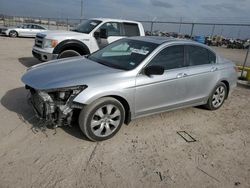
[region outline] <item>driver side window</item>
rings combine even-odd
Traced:
[[[184,46],[180,45],[176,45],[178,46],[174,46],[168,47],[159,52],[150,62],[148,65],[148,66],[153,65],[158,65],[164,67],[165,70],[167,70],[184,67]]]
[[[106,22],[108,23],[104,23],[99,29],[100,32],[100,29],[106,29],[107,31],[108,36],[121,36],[121,24],[117,22]]]

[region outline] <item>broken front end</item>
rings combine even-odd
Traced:
[[[72,120],[73,113],[75,109],[82,109],[83,105],[78,103],[73,102],[74,98],[82,91],[88,87],[86,86],[78,86],[69,88],[57,89],[43,91],[41,90],[37,90],[33,88],[26,85],[26,89],[30,89],[30,94],[29,101],[33,108],[35,112],[37,117],[42,120],[47,124],[45,125],[51,125],[55,127],[66,125],[70,125]]]

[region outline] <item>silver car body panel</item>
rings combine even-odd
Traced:
[[[27,28],[16,27],[12,27],[5,30],[4,33],[5,35],[9,36],[9,32],[13,30],[17,32],[18,34],[18,36],[25,37],[35,37],[37,33],[39,33],[47,31],[47,29],[42,26],[35,24],[24,24],[27,25],[33,25],[38,26],[44,28],[44,29]]]
[[[152,58],[164,48],[175,45],[196,45],[207,48],[211,51],[214,51],[206,46],[192,41],[172,39],[148,37],[131,37],[135,40],[142,40],[160,44],[139,66],[132,70],[128,71],[111,68],[92,61],[83,57],[70,58],[61,60],[57,60],[37,65],[33,67],[22,77],[22,81],[27,85],[38,90],[45,90],[82,85],[87,85],[87,88],[85,89],[74,98],[74,102],[87,105],[99,98],[106,96],[116,96],[125,99],[129,105],[131,113],[131,119],[147,115],[184,107],[205,104],[217,83],[224,81],[229,83],[230,92],[236,85],[237,79],[237,75],[232,62],[216,55],[216,63],[207,65],[193,66],[170,70],[166,70],[163,75],[157,75],[149,77],[142,73],[143,68],[149,63]]]

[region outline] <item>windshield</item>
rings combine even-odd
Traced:
[[[129,39],[121,39],[94,53],[88,57],[88,58],[101,64],[115,68],[126,70],[131,70],[138,66],[158,45],[154,43],[147,42]]]
[[[101,21],[95,20],[89,20],[85,21],[79,25],[76,29],[72,30],[73,31],[84,33],[88,34],[96,27],[101,23]]]

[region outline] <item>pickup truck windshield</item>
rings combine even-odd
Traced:
[[[89,59],[99,63],[107,66],[124,70],[131,70],[138,66],[158,45],[154,43],[146,42],[137,40],[129,39],[121,39],[94,53],[88,57]]]
[[[85,21],[79,25],[76,29],[72,30],[73,31],[83,33],[89,34],[91,31],[101,23],[101,21],[97,20],[89,20]]]

